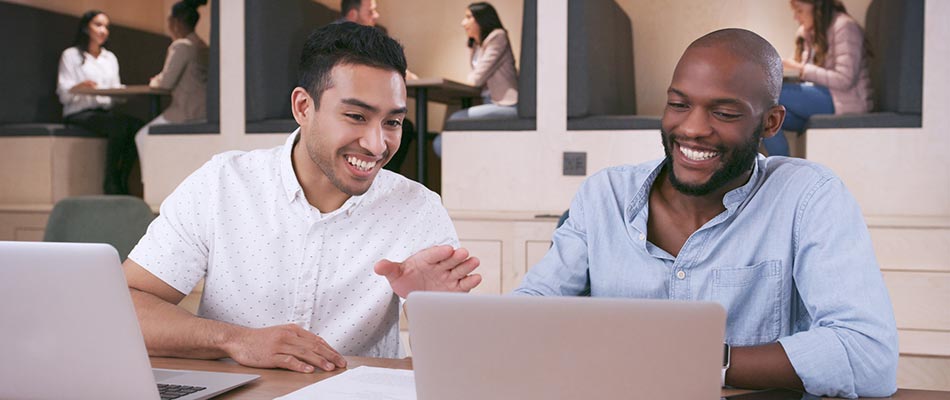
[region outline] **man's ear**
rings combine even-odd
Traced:
[[[291,98],[291,103],[292,113],[298,125],[305,126],[305,122],[309,121],[312,118],[315,111],[313,100],[305,89],[301,87],[297,87],[292,91]]]
[[[777,134],[783,123],[786,115],[786,110],[784,106],[780,105],[773,105],[766,113],[763,125],[763,131],[762,138],[769,138]]]
[[[357,21],[358,19],[359,10],[357,9],[350,9],[346,14],[344,18],[346,20],[352,22]]]

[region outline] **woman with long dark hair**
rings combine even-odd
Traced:
[[[470,49],[470,64],[472,69],[467,78],[469,84],[482,88],[483,104],[458,111],[452,114],[448,119],[499,118],[517,118],[518,84],[514,58],[507,32],[503,26],[494,7],[486,2],[475,2],[468,6],[461,24],[467,36],[467,44]],[[436,153],[441,156],[441,134],[433,144]]]
[[[110,20],[106,14],[98,10],[87,11],[81,18],[73,45],[62,52],[59,67],[57,93],[63,106],[64,121],[102,135],[108,139],[103,189],[106,194],[128,194],[128,178],[137,157],[133,136],[142,125],[142,121],[113,110],[113,101],[111,97],[77,94],[75,90],[85,88],[116,88],[121,87],[118,62],[114,54],[105,48],[109,35]]]
[[[775,136],[765,139],[764,144],[770,156],[778,155],[785,156],[789,155],[788,143],[782,130],[802,133],[810,116],[817,114],[867,113],[872,109],[871,86],[868,63],[871,53],[862,29],[838,0],[790,0],[795,20],[800,24],[796,37],[796,47],[794,58],[783,60],[786,70],[797,71],[802,83],[784,83],[779,102],[787,108],[787,114],[782,129]]]
[[[199,122],[206,119],[206,95],[208,52],[208,46],[195,32],[195,27],[200,17],[197,8],[206,4],[208,0],[183,0],[174,4],[167,20],[167,29],[173,41],[168,49],[162,71],[151,79],[149,85],[156,88],[170,89],[172,93],[171,103],[162,114],[151,121],[137,133],[135,139],[144,176],[146,168],[153,168],[148,161],[142,159],[146,153],[144,149],[148,126],[173,123]]]

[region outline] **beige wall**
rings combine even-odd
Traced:
[[[155,33],[165,34],[166,17],[169,15],[171,7],[178,0],[164,0],[160,1],[144,0],[0,0],[5,2],[22,4],[66,14],[78,16],[91,9],[98,9],[107,13],[114,24],[132,27]],[[199,8],[200,18],[196,31],[206,42],[209,40],[210,24],[210,0],[209,4]]]
[[[638,114],[647,115],[660,115],[666,98],[666,90],[671,79],[673,69],[680,55],[689,43],[704,34],[721,28],[736,27],[748,29],[758,33],[771,42],[783,57],[790,57],[793,51],[793,38],[797,28],[787,0],[718,0],[714,1],[682,0],[659,1],[655,0],[617,0],[633,23]],[[866,11],[871,0],[843,0],[851,15],[863,25]]]

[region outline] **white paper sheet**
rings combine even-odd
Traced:
[[[361,366],[327,379],[313,384],[274,400],[320,399],[325,400],[416,400],[416,396],[413,371]]]

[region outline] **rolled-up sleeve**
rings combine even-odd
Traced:
[[[796,213],[794,279],[796,287],[812,321],[808,329],[779,340],[807,391],[817,395],[843,397],[885,397],[895,393],[898,352],[896,325],[890,299],[874,254],[869,234],[857,203],[838,178],[829,178],[815,185]]]
[[[185,179],[161,205],[159,216],[151,223],[144,235],[130,253],[128,257],[148,271],[183,294],[188,294],[207,272],[210,254],[209,248],[213,235],[211,228],[213,219],[218,214],[210,206],[216,190],[215,174],[220,168],[220,160],[216,157]]]

